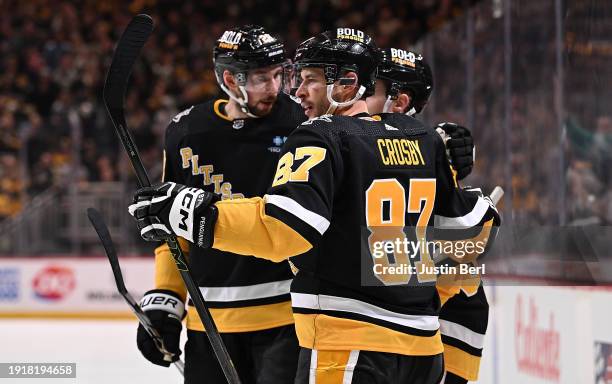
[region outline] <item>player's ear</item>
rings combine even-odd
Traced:
[[[405,93],[400,93],[394,103],[392,110],[396,113],[404,113],[408,110],[411,103],[411,98],[409,94]]]
[[[342,93],[345,98],[349,99],[353,97],[359,88],[358,77],[357,73],[351,71],[347,71],[349,72],[344,73],[342,77],[339,79],[339,83],[342,87]]]
[[[234,90],[237,89],[238,85],[236,81],[235,76],[228,70],[224,70],[223,73],[223,80],[226,85],[230,90]]]

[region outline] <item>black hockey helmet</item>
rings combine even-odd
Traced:
[[[389,48],[385,49],[381,49],[381,61],[378,67],[377,78],[387,83],[387,96],[392,99],[396,99],[400,92],[410,92],[412,97],[411,107],[414,109],[414,113],[420,113],[428,101],[433,89],[433,76],[430,66],[426,63],[421,55],[414,52],[396,48]]]
[[[243,73],[249,70],[284,63],[286,59],[285,56],[284,44],[279,40],[266,32],[263,27],[255,25],[247,25],[225,31],[222,36],[218,39],[213,50],[213,61],[216,72],[220,72],[221,76],[226,69],[233,73]]]
[[[213,50],[213,63],[217,81],[222,90],[231,98],[238,102],[243,112],[252,117],[258,117],[250,113],[247,104],[248,99],[245,88],[249,70],[284,64],[286,60],[284,45],[280,40],[267,33],[263,27],[255,25],[246,25],[225,31],[217,41]],[[226,70],[230,71],[235,77],[242,96],[238,97],[230,92],[223,80],[223,72]]]
[[[337,28],[337,29],[324,32],[301,43],[297,48],[294,60],[295,68],[314,66],[323,68],[327,84],[330,85],[341,78],[346,71],[353,71],[357,73],[359,82],[365,89],[363,96],[367,97],[374,93],[376,78],[376,69],[379,62],[379,51],[371,37],[359,30],[351,28]]]

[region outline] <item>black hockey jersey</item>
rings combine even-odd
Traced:
[[[291,287],[292,306],[300,345],[307,348],[329,350],[368,350],[413,355],[431,355],[443,352],[438,319],[440,301],[435,285],[437,275],[426,268],[434,266],[429,252],[419,252],[418,257],[409,259],[395,251],[374,257],[374,244],[389,237],[425,239],[429,227],[438,222],[464,228],[499,224],[499,217],[494,207],[484,198],[457,188],[446,157],[444,145],[439,135],[412,118],[397,114],[388,114],[376,120],[368,116],[323,116],[304,123],[292,133],[284,146],[271,187],[264,197],[220,202],[213,248],[280,261],[290,257],[297,272]],[[404,263],[407,269],[391,269]],[[314,252],[304,253],[315,247]]]
[[[461,377],[468,381],[477,381],[478,377],[485,336],[488,327],[489,307],[486,295],[479,275],[474,277],[469,281],[465,280],[463,285],[458,293],[449,298],[442,294],[442,307],[440,313],[440,328],[444,350],[445,370]]]
[[[263,118],[232,120],[223,112],[227,100],[217,100],[194,106],[175,116],[166,131],[164,156],[164,181],[172,181],[192,187],[196,187],[220,194],[223,200],[259,195],[265,192],[270,183],[283,144],[291,132],[306,118],[300,106],[284,95],[280,95],[271,114]],[[271,328],[292,323],[289,290],[292,274],[287,263],[278,264],[265,260],[241,257],[214,249],[204,250],[181,240],[183,247],[187,249],[192,273],[202,292],[220,332],[244,332]],[[156,288],[161,289],[170,289],[185,296],[185,288],[165,245],[156,250]],[[189,329],[204,330],[194,307],[189,305],[187,323]]]

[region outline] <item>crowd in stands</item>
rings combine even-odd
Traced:
[[[158,164],[164,129],[173,115],[182,109],[219,93],[213,74],[211,53],[214,41],[229,26],[251,23],[260,23],[286,40],[289,53],[307,36],[339,24],[363,28],[376,36],[380,44],[408,46],[430,29],[438,26],[462,10],[465,2],[419,0],[405,3],[400,8],[395,1],[301,0],[295,2],[251,0],[237,2],[137,0],[131,2],[113,1],[64,1],[46,0],[34,1],[0,0],[1,8],[11,10],[0,15],[0,219],[14,215],[28,198],[67,181],[85,182],[125,180],[131,176],[129,165],[122,157],[101,100],[101,88],[115,43],[132,16],[142,12],[151,14],[157,26],[134,73],[126,100],[127,120],[147,167]]]
[[[506,185],[510,174],[514,208],[537,222],[554,222],[558,214],[557,193],[561,180],[566,177],[568,210],[578,217],[588,212],[610,212],[602,220],[612,222],[612,207],[602,208],[612,179],[600,164],[607,158],[589,150],[573,150],[573,138],[582,136],[585,147],[598,146],[598,153],[612,145],[609,111],[582,112],[575,117],[582,133],[561,135],[555,97],[555,28],[552,2],[513,1],[512,26],[512,79],[510,160],[506,157],[504,81],[504,29],[498,1],[419,0],[400,2],[389,0],[312,0],[282,1],[245,0],[241,2],[136,0],[130,2],[108,1],[0,0],[0,7],[11,10],[0,14],[0,219],[15,215],[26,200],[50,188],[71,182],[124,181],[133,177],[129,163],[123,156],[101,100],[102,84],[118,37],[133,15],[143,12],[151,14],[157,26],[135,69],[126,99],[127,121],[147,168],[158,166],[165,127],[176,112],[220,93],[212,71],[212,47],[215,40],[229,26],[258,22],[285,40],[290,54],[305,37],[338,25],[350,25],[372,33],[380,46],[410,47],[425,35],[429,39],[436,81],[429,122],[452,121],[467,124],[470,113],[478,147],[476,169],[468,181],[488,187]],[[472,64],[473,87],[467,90],[466,7],[474,4],[474,48]],[[560,175],[560,140],[566,140],[567,176]],[[573,54],[576,60],[591,61],[591,52],[576,49]],[[578,99],[566,98],[570,110],[577,110]],[[585,89],[579,101],[602,89]],[[468,92],[472,92],[471,113],[468,112]],[[609,61],[602,52],[601,66]],[[583,27],[576,26],[578,36]]]
[[[497,1],[484,1],[473,7],[470,15],[463,15],[445,27],[425,37],[437,79],[432,99],[433,115],[427,115],[430,122],[455,121],[470,123],[477,145],[475,169],[466,182],[489,191],[496,185],[503,185],[507,193],[511,192],[514,224],[523,223],[547,225],[568,224],[590,218],[590,223],[612,224],[612,175],[609,164],[612,160],[612,111],[610,103],[612,92],[607,85],[612,79],[612,45],[607,37],[612,33],[612,5],[604,1],[567,3],[564,14],[563,79],[561,83],[557,73],[557,46],[554,2],[542,1],[512,0],[510,36],[504,34],[505,22]],[[505,95],[507,58],[510,62],[510,96]],[[470,59],[468,52],[469,28],[473,28],[473,54]],[[469,75],[473,78],[472,89],[466,86]],[[505,51],[506,38],[511,45],[511,51]],[[507,121],[506,107],[510,111],[511,119]],[[457,45],[457,38],[466,43]]]

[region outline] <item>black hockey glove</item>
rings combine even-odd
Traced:
[[[165,349],[169,352],[173,354],[171,361],[165,360],[164,356],[156,345],[153,339],[140,323],[137,332],[137,345],[143,356],[148,360],[154,364],[167,367],[173,362],[178,360],[181,354],[180,345],[180,335],[182,327],[181,321],[184,316],[184,303],[176,293],[168,290],[151,290],[144,295],[140,302],[141,307],[162,339]]]
[[[219,196],[201,189],[188,187],[171,182],[167,182],[153,186],[139,189],[134,196],[134,202],[129,207],[129,212],[136,220],[142,238],[147,241],[163,241],[172,233],[185,239],[203,248],[209,248],[213,241],[213,231],[218,212],[213,204],[219,200]]]
[[[452,123],[445,122],[437,125],[436,130],[442,137],[445,143],[449,160],[454,169],[457,173],[457,179],[462,180],[471,173],[475,159],[475,149],[470,131],[465,127]]]

